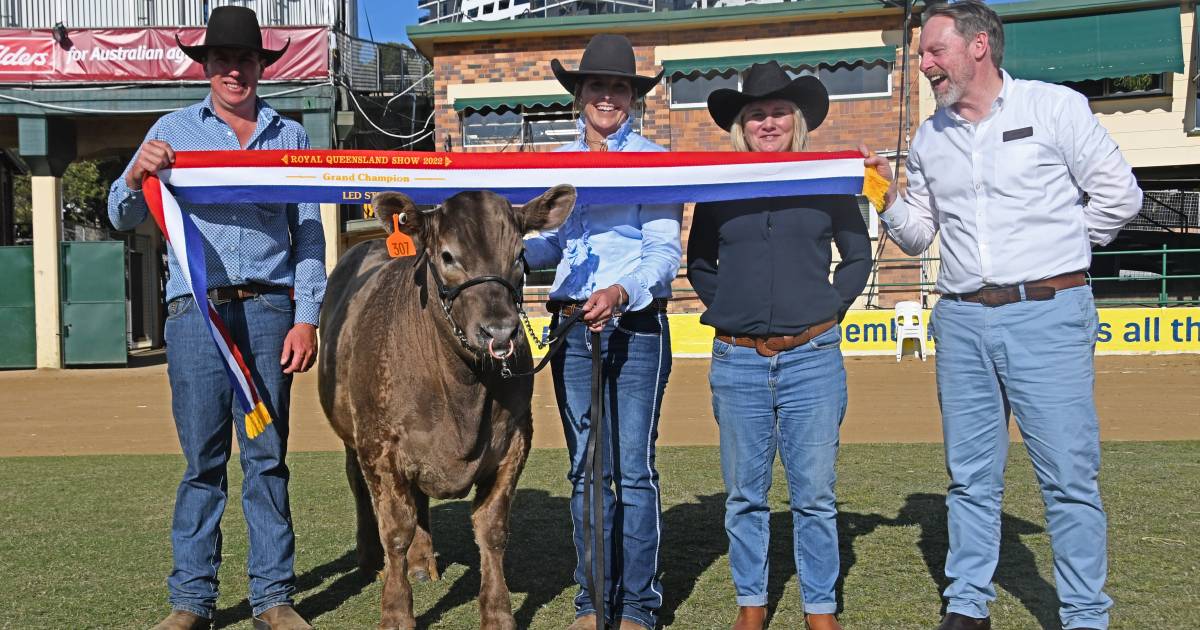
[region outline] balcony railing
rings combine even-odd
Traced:
[[[783,2],[788,0],[426,0],[418,4],[421,23],[492,21],[515,19],[640,12],[654,12],[697,9]]]
[[[425,77],[430,71],[429,62],[413,49],[393,44],[382,44],[349,36],[343,33],[336,33],[338,52],[336,74],[349,88],[359,92],[410,93],[416,96],[432,96],[433,81]]]
[[[204,26],[210,9],[224,5],[246,6],[255,10],[262,26],[321,26],[338,27],[339,18],[345,14],[344,6],[349,0],[0,0],[0,28],[20,28],[24,29],[51,28],[58,22],[69,28],[92,28],[158,26]]]

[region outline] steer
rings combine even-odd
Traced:
[[[361,243],[346,253],[330,276],[321,325],[324,340],[318,373],[321,404],[334,430],[346,445],[346,471],[356,503],[358,564],[363,571],[383,571],[381,628],[415,628],[410,580],[439,579],[430,531],[429,498],[462,498],[474,487],[472,521],[481,561],[479,604],[482,629],[515,628],[503,567],[511,501],[531,443],[532,355],[519,321],[524,266],[522,236],[528,232],[559,227],[575,206],[575,188],[562,184],[516,209],[501,196],[487,191],[461,192],[433,210],[419,211],[407,196],[392,192],[376,195],[372,204],[389,235],[395,225],[413,240],[415,256],[392,259],[383,240]]]

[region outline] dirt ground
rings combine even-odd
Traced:
[[[179,451],[170,412],[169,386],[161,356],[138,357],[141,368],[0,372],[0,457],[49,455],[171,453]],[[1153,440],[1200,439],[1200,355],[1097,356],[1097,394],[1103,440]],[[850,403],[842,432],[843,442],[939,442],[941,437],[932,357],[926,364],[910,358],[899,364],[889,357],[847,357]],[[707,382],[707,359],[676,359],[664,400],[659,445],[715,445],[717,437]],[[328,427],[317,401],[315,372],[298,376],[293,387],[293,425],[290,443],[293,451],[340,450],[342,446]],[[563,447],[562,436],[549,374],[538,376],[534,400],[534,447]]]

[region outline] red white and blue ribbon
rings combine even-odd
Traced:
[[[274,202],[367,203],[373,194],[384,191],[400,191],[419,204],[436,204],[463,190],[490,190],[522,204],[559,183],[575,185],[579,204],[626,203],[677,203],[795,195],[861,194],[863,187],[863,157],[856,152],[814,153],[656,152],[652,153],[590,152],[537,153],[444,153],[345,151],[234,151],[226,152],[177,152],[174,166],[162,175],[177,197],[191,203]]]
[[[402,192],[418,204],[436,204],[463,190],[491,190],[520,205],[558,184],[572,184],[577,190],[577,204],[632,203],[679,203],[799,195],[862,194],[864,187],[863,157],[856,152],[816,153],[655,152],[651,153],[591,152],[536,153],[451,153],[299,150],[295,151],[241,151],[177,152],[174,165],[145,180],[143,189],[149,207],[167,239],[197,302],[220,352],[237,399],[244,412],[248,437],[256,437],[273,421],[254,388],[252,375],[215,308],[208,302],[203,238],[188,215],[180,210],[176,198],[194,204],[249,203],[369,203],[373,195],[386,191]]]
[[[205,255],[202,236],[190,216],[182,211],[164,181],[149,175],[143,182],[143,193],[150,211],[176,257],[182,274],[190,287],[196,305],[200,310],[223,360],[223,365],[233,388],[235,399],[243,412],[247,437],[254,440],[273,420],[257,392],[252,375],[240,351],[234,342],[224,322],[208,299]]]

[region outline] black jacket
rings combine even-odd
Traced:
[[[707,308],[700,321],[728,333],[747,335],[794,335],[819,322],[842,317],[865,286],[871,267],[871,243],[855,197],[847,195],[829,195],[749,199],[696,204],[687,247],[688,278]],[[831,241],[842,255],[831,284],[828,278],[832,257]]]

